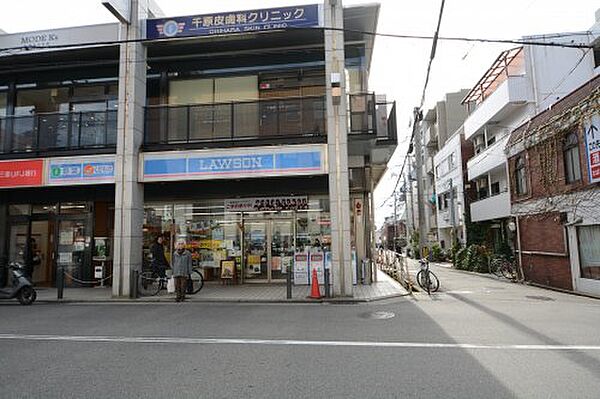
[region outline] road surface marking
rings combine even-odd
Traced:
[[[400,348],[436,348],[459,349],[507,350],[578,351],[600,351],[600,345],[548,345],[526,344],[476,344],[442,343],[399,342],[341,341],[294,340],[288,339],[257,339],[235,338],[203,338],[169,337],[138,337],[116,336],[37,335],[25,334],[0,334],[0,340],[45,341],[87,342],[106,343],[133,343],[144,344],[148,343],[165,344],[212,344],[227,345],[231,344],[244,345],[301,346],[346,347],[369,347]]]

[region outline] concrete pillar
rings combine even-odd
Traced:
[[[115,213],[113,259],[113,296],[128,296],[130,292],[130,275],[133,270],[141,270],[142,264],[143,232],[143,208],[144,202],[143,185],[138,182],[138,171],[140,148],[143,140],[144,118],[144,110],[146,98],[146,48],[140,43],[133,42],[120,44],[119,86],[115,197]],[[136,40],[145,37],[144,30],[145,26],[144,21],[148,12],[147,0],[131,0],[131,24],[121,24],[121,39]]]
[[[330,203],[332,244],[331,242],[334,296],[353,296],[351,250],[350,211],[347,134],[348,127],[347,116],[347,103],[345,83],[345,74],[344,36],[342,31],[325,30],[325,53],[327,86],[326,91],[328,159],[329,195]],[[324,23],[326,27],[343,28],[343,11],[341,0],[325,0],[324,9]],[[340,96],[334,99],[331,80],[333,74],[339,74]]]

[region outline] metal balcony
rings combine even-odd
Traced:
[[[109,152],[113,151],[116,146],[117,116],[117,110],[107,110],[103,111],[96,111],[34,114],[23,116],[9,116],[0,119],[0,156],[5,158],[14,157],[50,155],[57,153],[91,150],[96,152],[100,149],[105,149]]]
[[[149,150],[170,149],[184,145],[188,148],[218,147],[286,143],[325,142],[327,133],[326,110],[325,96],[307,96],[209,104],[167,105],[153,105],[146,107],[144,149]],[[396,143],[395,104],[388,115],[386,103],[377,103],[375,94],[351,94],[349,98],[348,106],[349,124],[349,139],[354,141],[364,139]]]

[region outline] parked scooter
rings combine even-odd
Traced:
[[[16,298],[23,305],[30,305],[35,301],[37,294],[30,279],[25,276],[23,270],[23,265],[13,262],[8,265],[11,277],[9,285],[7,287],[0,289],[0,299],[11,299]]]

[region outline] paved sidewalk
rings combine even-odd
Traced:
[[[286,284],[249,284],[225,286],[217,283],[206,283],[202,290],[197,294],[188,296],[190,302],[239,302],[270,303],[305,302],[309,303],[320,302],[367,302],[403,296],[409,294],[401,285],[381,271],[378,271],[378,281],[370,285],[354,285],[354,296],[346,298],[325,298],[321,300],[315,300],[308,298],[310,291],[310,286],[293,286],[292,299],[288,300],[286,296]],[[62,302],[170,302],[175,300],[174,294],[161,293],[160,295],[143,297],[137,299],[119,298],[113,298],[110,286],[103,288],[68,288],[64,290]],[[53,288],[38,288],[38,302],[59,302],[57,298],[57,290]],[[321,285],[320,292],[324,295],[324,290]]]

